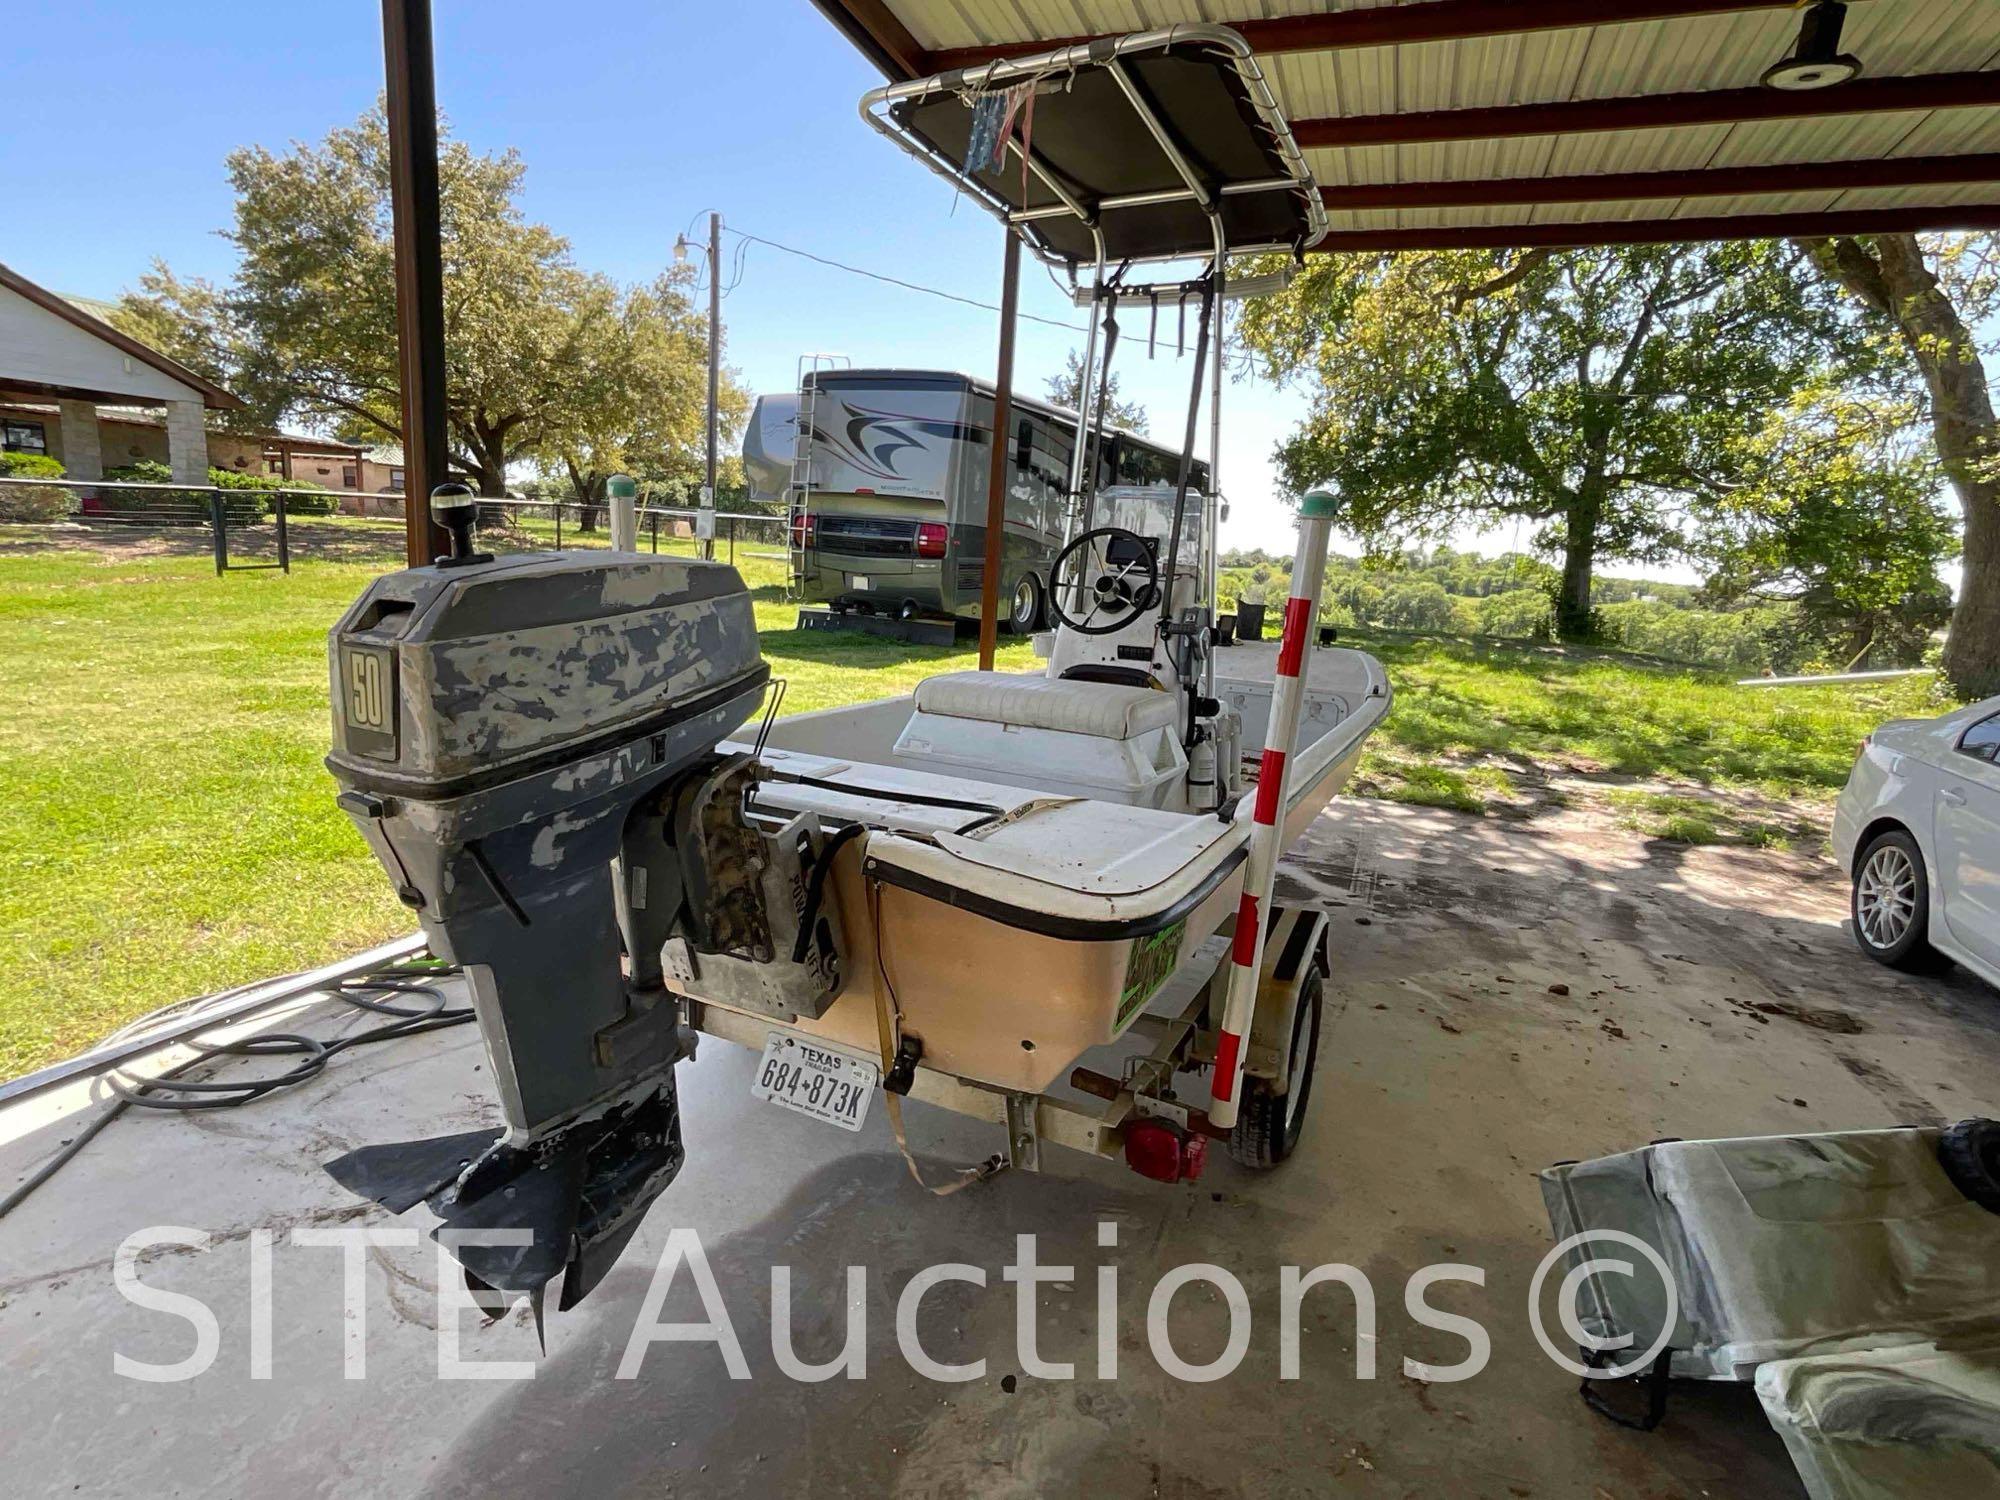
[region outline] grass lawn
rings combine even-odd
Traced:
[[[117,551],[28,528],[0,527],[0,784],[0,832],[8,875],[0,885],[0,1077],[81,1047],[160,1003],[333,959],[412,926],[343,814],[320,762],[328,742],[324,632],[373,574],[394,563],[399,525],[302,523],[296,571],[215,576],[196,536],[153,551]],[[1925,711],[1923,682],[1864,690],[1738,690],[1718,679],[1549,650],[1352,634],[1350,640],[1384,657],[1397,687],[1397,705],[1363,773],[1376,794],[1479,810],[1538,765],[1558,761],[1582,770],[1824,796],[1841,783],[1859,737],[1883,716]],[[906,691],[924,676],[973,664],[971,649],[918,648],[876,638],[796,633],[771,545],[739,544],[772,670],[789,680],[786,713]],[[1003,644],[1003,669],[1032,668],[1027,644]],[[1634,818],[1690,816],[1676,805]]]
[[[1654,836],[1706,843],[1730,835],[1759,843],[1776,842],[1784,830],[1740,811],[1743,803],[1824,803],[1842,787],[1862,737],[1886,718],[1941,713],[1929,676],[1845,686],[1808,688],[1740,688],[1726,675],[1650,664],[1609,652],[1349,630],[1341,638],[1382,658],[1395,690],[1395,707],[1361,767],[1361,778],[1375,795],[1475,812],[1503,805],[1527,782],[1555,774],[1608,786],[1607,799],[1629,825]],[[1702,788],[1740,794],[1732,800],[1689,796]]]
[[[413,927],[333,796],[321,759],[329,744],[324,632],[391,556],[377,544],[374,561],[296,561],[293,573],[240,573],[217,580],[205,555],[119,557],[92,550],[18,550],[48,535],[0,526],[0,692],[11,707],[0,719],[0,831],[7,875],[0,883],[0,1078],[81,1048],[121,1023],[167,1001],[332,960]],[[739,563],[758,592],[757,617],[773,672],[788,679],[787,713],[907,690],[928,673],[975,665],[974,651],[912,647],[868,636],[803,635],[789,628],[796,610],[778,597],[783,565],[739,549]],[[1002,665],[1023,671],[1033,663],[1027,643],[1003,643]]]

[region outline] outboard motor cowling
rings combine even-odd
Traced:
[[[378,578],[335,627],[330,640],[334,748],[326,763],[341,786],[340,798],[439,956],[464,967],[504,1112],[506,1132],[365,1148],[329,1165],[339,1181],[397,1211],[427,1199],[450,1228],[531,1229],[532,1244],[461,1249],[470,1280],[534,1296],[565,1267],[563,1306],[572,1305],[602,1274],[682,1161],[672,1067],[686,1050],[676,1001],[658,979],[659,931],[618,887],[628,841],[655,838],[660,798],[757,710],[770,674],[759,653],[750,596],[735,568],[683,558],[597,551],[477,558],[461,547],[459,558]],[[622,953],[646,954],[628,978]]]

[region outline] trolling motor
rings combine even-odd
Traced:
[[[685,903],[670,836],[673,806],[727,763],[715,747],[755,712],[767,685],[747,586],[729,565],[628,552],[578,551],[495,557],[473,551],[474,500],[462,486],[442,486],[432,509],[454,538],[450,557],[376,579],[330,633],[334,748],[326,760],[348,812],[439,956],[464,968],[506,1121],[505,1129],[359,1149],[328,1165],[336,1180],[398,1213],[426,1200],[449,1230],[528,1230],[526,1245],[456,1247],[470,1284],[540,1300],[548,1281],[565,1272],[561,1307],[571,1307],[601,1278],[683,1162],[673,1065],[692,1049],[658,962],[663,943],[684,925]]]

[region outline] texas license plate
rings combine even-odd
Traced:
[[[754,1096],[852,1132],[862,1129],[879,1079],[879,1065],[782,1032],[770,1033],[751,1088]]]
[[[858,591],[868,591],[872,585],[872,578],[868,575],[850,575],[849,581],[851,589]]]

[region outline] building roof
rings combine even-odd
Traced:
[[[378,450],[364,451],[361,445],[276,430],[248,430],[211,428],[210,436],[288,448],[297,453],[348,457],[361,456],[373,458]],[[94,405],[100,422],[164,429],[164,419],[156,408],[100,403]],[[0,410],[47,416],[55,415],[60,409],[52,403],[16,400],[0,397]]]
[[[60,293],[62,298],[88,315],[108,324],[117,304],[108,300],[84,296],[72,293]]]
[[[208,409],[241,409],[246,404],[232,393],[148,345],[126,335],[73,300],[54,293],[0,264],[0,285],[107,344],[198,392]]]
[[[1233,26],[1250,42],[1317,179],[1333,225],[1318,249],[1554,245],[2000,227],[2000,7],[1991,0],[1851,0],[1838,50],[1860,60],[1860,76],[1828,87],[1789,91],[1760,82],[1799,42],[1805,9],[1795,0],[1155,0],[1140,9],[1130,0],[813,0],[892,79],[917,78],[1144,27],[1206,21]]]
[[[297,453],[331,455],[351,458],[365,456],[362,445],[336,440],[276,431],[258,431],[230,434],[251,441],[260,442],[268,446],[285,448]]]

